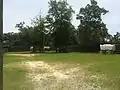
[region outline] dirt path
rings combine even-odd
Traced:
[[[37,54],[7,54],[13,56],[14,56],[27,57],[32,57],[36,55]]]
[[[100,89],[102,88],[98,85],[97,85],[94,83],[91,84],[88,80],[89,78],[93,79],[92,78],[95,80],[98,80],[99,79],[98,76],[94,75],[87,75],[89,74],[85,71],[86,70],[81,67],[83,66],[78,65],[76,66],[74,65],[58,63],[54,64],[49,64],[45,62],[41,61],[27,61],[29,62],[25,62],[24,64],[28,70],[28,71],[27,75],[26,75],[29,80],[29,81],[33,83],[34,90],[108,90],[106,89]],[[71,68],[68,68],[68,66],[71,66]]]

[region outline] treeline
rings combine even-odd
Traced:
[[[10,52],[11,51],[13,50],[14,52],[16,48],[17,51],[30,50],[28,49],[32,46],[34,47],[33,51],[36,52],[38,49],[40,52],[44,52],[44,46],[50,46],[52,50],[55,50],[59,52],[78,51],[92,52],[96,52],[99,51],[100,47],[100,44],[107,43],[116,44],[120,44],[120,33],[117,32],[116,35],[113,36],[108,33],[108,30],[101,17],[107,13],[109,12],[109,11],[103,8],[99,7],[96,1],[94,0],[89,0],[92,2],[84,7],[79,9],[81,10],[79,12],[75,18],[81,22],[77,28],[71,23],[73,14],[75,14],[75,12],[72,8],[67,2],[66,0],[58,0],[60,1],[54,0],[50,0],[48,4],[49,4],[49,7],[48,14],[44,17],[41,15],[32,20],[32,22],[31,26],[29,26],[25,25],[25,22],[21,22],[15,26],[20,31],[17,33],[4,33],[4,47],[9,47]]]

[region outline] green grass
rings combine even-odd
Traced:
[[[5,55],[4,58],[4,64],[8,64],[12,63],[19,62],[23,61],[25,59],[20,58],[17,56],[13,56]]]
[[[102,74],[106,75],[108,79],[104,82],[104,85],[111,86],[115,89],[112,90],[120,90],[120,59],[120,55],[105,55],[101,54],[79,53],[63,53],[59,54],[53,53],[49,53],[45,54],[38,54],[37,56],[31,57],[21,57],[5,55],[4,58],[4,66],[7,65],[14,63],[28,60],[35,61],[40,61],[40,60],[48,62],[56,62],[71,63],[75,63],[73,64],[79,63],[84,66],[89,66],[85,68],[90,72],[90,73],[102,75]],[[17,67],[4,67],[4,90],[28,90],[29,87],[30,88],[31,88],[31,84],[27,82],[26,84],[25,79],[25,75],[27,71],[23,68],[19,67],[15,66]],[[27,89],[22,89],[20,88],[21,86],[25,88]],[[29,89],[29,90],[33,90],[31,89]],[[116,85],[113,85],[114,84]]]
[[[39,55],[35,57],[34,56],[34,60],[42,60],[50,62],[58,62],[73,63],[79,63],[83,65],[87,65],[89,64],[91,65],[87,68],[93,72],[97,72],[100,73],[98,72],[104,73],[115,76],[120,76],[120,55],[111,55],[97,54],[93,54],[87,53],[89,54],[79,53],[69,53],[67,54],[45,54]]]
[[[4,90],[32,90],[32,87],[29,87],[32,85],[28,82],[24,82],[26,81],[25,75],[27,71],[25,71],[27,70],[21,67],[19,67],[15,64],[13,63],[18,63],[19,62],[27,60],[25,58],[21,58],[16,56],[12,56],[6,55],[4,57],[4,61],[3,76],[3,84]],[[11,65],[12,63],[12,67]]]

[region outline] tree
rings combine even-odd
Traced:
[[[15,27],[18,28],[19,32],[20,30],[19,34],[21,35],[20,39],[22,42],[22,44],[28,47],[29,47],[34,44],[32,43],[33,41],[33,33],[34,35],[33,31],[33,27],[29,26],[25,26],[25,22],[20,22],[18,25],[17,23]]]
[[[45,26],[46,22],[46,19],[40,15],[37,17],[34,18],[36,19],[32,19],[32,26],[25,26],[25,22],[21,22],[18,24],[16,24],[16,28],[18,28],[18,31],[19,29],[21,35],[21,39],[25,44],[25,45],[29,47],[32,46],[33,46],[33,53],[34,51],[35,53],[38,48],[40,52],[43,52],[44,51],[44,47],[45,43],[48,43],[46,41],[48,33],[48,31],[46,29],[46,24]]]
[[[9,33],[5,33],[3,34],[3,38],[4,44],[3,42],[3,47],[9,48],[15,43],[13,42],[20,41],[20,38],[19,33],[15,33],[11,32]]]
[[[4,49],[11,51],[17,51],[28,50],[29,49],[26,39],[24,41],[23,36],[21,33],[21,32],[16,33],[12,32],[8,32],[10,33],[4,33],[3,38],[3,42],[4,40],[3,45]]]
[[[50,0],[49,5],[49,9],[47,17],[47,21],[48,21],[50,27],[51,35],[54,45],[54,46],[57,50],[58,47],[60,52],[63,51],[65,52],[67,48],[67,47],[70,37],[71,27],[72,29],[71,25],[72,26],[71,22],[72,18],[72,15],[74,12],[70,5],[68,4],[66,0],[62,0],[58,1],[54,0]]]
[[[113,43],[118,44],[120,44],[120,33],[118,31],[113,37]]]
[[[103,8],[100,8],[95,0],[91,0],[91,4],[87,4],[85,8],[81,8],[79,14],[77,14],[77,19],[80,20],[80,25],[78,27],[79,32],[79,36],[80,44],[86,48],[86,49],[91,48],[88,46],[91,46],[95,47],[96,44],[98,47],[100,43],[104,42],[104,40],[108,34],[108,29],[106,28],[106,24],[103,23],[101,16],[106,14],[108,11]],[[98,50],[99,50],[99,46],[98,48],[95,49]]]
[[[110,34],[108,34],[103,43],[103,44],[106,43],[113,44],[113,36]]]
[[[43,52],[44,51],[44,47],[47,42],[48,38],[47,40],[48,33],[48,29],[47,31],[46,26],[47,23],[45,18],[40,15],[33,20],[32,21],[34,22],[32,22],[34,29],[34,43],[35,43],[37,47],[39,47],[40,52]]]

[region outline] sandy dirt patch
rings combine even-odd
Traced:
[[[14,56],[27,57],[31,57],[37,55],[35,54],[7,54],[10,55]]]
[[[92,85],[89,81],[89,78],[94,80],[99,81],[100,78],[104,78],[103,77],[99,77],[96,75],[88,75],[87,71],[80,66],[81,65],[77,66],[79,65],[73,67],[71,63],[71,68],[67,68],[65,66],[69,65],[67,64],[58,63],[51,65],[45,62],[41,61],[27,61],[29,62],[24,62],[25,67],[27,68],[28,72],[26,75],[26,76],[29,80],[29,81],[33,83],[34,90],[111,90],[109,89],[102,89],[100,85],[95,83],[92,83]],[[65,68],[63,68],[64,66]]]

